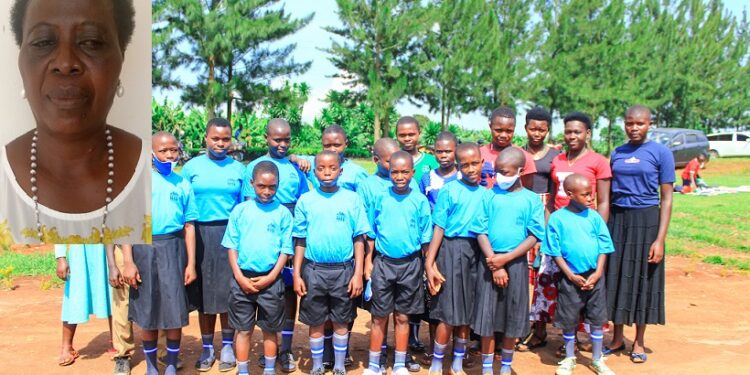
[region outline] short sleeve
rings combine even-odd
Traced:
[[[55,258],[66,257],[68,249],[68,245],[62,244],[55,244],[54,247],[54,254]]]
[[[423,244],[429,243],[432,239],[433,229],[430,206],[428,200],[424,196],[420,196],[419,225],[419,227],[421,234],[420,242]]]
[[[535,196],[530,199],[532,207],[531,212],[531,216],[528,225],[528,233],[534,236],[540,241],[544,238],[545,234],[544,221],[544,208],[542,202]]]
[[[299,184],[297,194],[296,196],[299,200],[299,197],[303,194],[309,191],[308,181],[304,173],[296,166],[294,166],[295,170],[297,173],[299,180]]]
[[[423,175],[418,184],[421,194],[426,195],[426,188],[429,183],[430,175],[429,171]]]
[[[355,201],[352,207],[352,218],[351,218],[353,226],[352,236],[353,238],[359,236],[363,234],[372,234],[373,231],[364,208],[364,204],[362,203],[360,198],[355,193]]]
[[[357,173],[355,174],[354,181],[354,187],[355,192],[358,191],[361,185],[368,176],[367,172],[363,169],[358,169]]]
[[[221,244],[224,248],[238,250],[240,241],[239,236],[240,232],[239,223],[241,208],[236,208],[231,211],[226,230],[222,239]]]
[[[478,235],[482,234],[487,235],[489,231],[489,212],[491,204],[493,194],[492,190],[487,190],[483,195],[481,202],[482,206],[478,211],[477,214],[472,220],[469,230],[473,233]]]
[[[545,234],[545,238],[542,244],[541,249],[542,253],[555,257],[558,256],[562,256],[560,245],[560,238],[559,233],[557,233],[556,225],[557,221],[551,218],[547,226]]]
[[[597,153],[598,159],[597,157],[597,162],[595,166],[595,180],[607,179],[612,178],[612,173],[611,168],[607,159]]]
[[[372,239],[375,239],[377,234],[376,235],[377,228],[375,223],[380,210],[379,206],[382,202],[382,199],[378,199],[368,207],[365,207],[364,203],[360,206],[365,210],[371,230],[367,234],[367,236]]]
[[[280,212],[281,212],[280,227],[280,249],[281,253],[292,256],[294,253],[292,237],[294,222],[291,214],[288,209],[281,207]]]
[[[524,169],[522,173],[523,176],[533,174],[537,172],[536,166],[534,162],[534,160],[531,154],[530,154],[524,150],[522,150],[524,154],[525,158],[525,162]]]
[[[659,145],[659,159],[658,163],[659,173],[659,184],[669,184],[674,183],[675,179],[675,165],[673,156],[671,151],[667,148],[663,146]]]
[[[193,190],[189,183],[185,180],[184,182],[186,199],[184,202],[184,221],[185,223],[194,221],[198,219],[199,215],[195,199],[194,191]]]
[[[192,161],[196,159],[192,159],[190,160],[184,164],[183,168],[180,170],[180,174],[190,182],[192,183],[192,178],[194,174],[193,167],[194,162]]]
[[[252,162],[248,164],[244,171],[243,179],[242,184],[242,196],[246,199],[253,198],[255,197],[255,193],[251,183],[252,177],[252,169],[256,163]]]
[[[451,197],[449,187],[446,186],[439,191],[436,203],[433,210],[432,216],[433,224],[445,229],[447,225],[447,221],[449,214],[450,207],[452,206],[451,201]]]
[[[362,184],[358,187],[357,193],[361,199],[361,201],[364,207],[368,210],[369,210],[372,203],[370,200],[371,196],[369,184],[368,184],[365,179]]]
[[[306,215],[306,210],[304,206],[304,199],[297,202],[295,207],[294,224],[292,236],[296,238],[307,238],[307,234],[308,222]]]
[[[609,254],[614,252],[614,248],[613,244],[608,227],[604,221],[599,215],[595,215],[596,219],[597,235],[597,240],[598,244],[599,254]]]

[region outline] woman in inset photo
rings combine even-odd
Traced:
[[[125,54],[135,30],[135,11],[132,0],[68,0],[64,1],[14,0],[11,7],[10,22],[12,34],[18,47],[17,64],[23,88],[18,95],[24,98],[33,115],[33,119],[16,121],[30,123],[5,123],[3,133],[14,132],[19,129],[32,128],[0,147],[0,226],[5,226],[16,243],[139,243],[150,242],[150,186],[149,149],[141,137],[107,122],[114,103],[126,94],[122,78]],[[137,76],[150,76],[150,66],[144,61],[135,61]],[[137,111],[151,111],[149,106],[128,109],[133,115],[120,118],[122,122],[138,121]],[[17,106],[6,108],[9,104],[3,101],[0,108],[7,115],[27,110]],[[146,120],[144,124],[127,124],[127,129],[150,126]]]

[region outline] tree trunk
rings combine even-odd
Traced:
[[[380,121],[381,123],[380,114],[376,111],[375,110],[374,119],[374,141],[378,141],[381,137],[381,132]]]
[[[231,126],[232,122],[232,102],[233,98],[232,89],[231,83],[233,74],[233,66],[229,63],[228,70],[228,75],[227,86],[229,89],[229,93],[227,103],[227,119],[230,123]]]
[[[208,59],[208,85],[207,83],[208,90],[206,100],[206,107],[208,118],[210,119],[215,117],[215,101],[213,96],[211,93],[211,88],[215,80],[215,59],[212,55]]]
[[[390,108],[388,108],[384,110],[384,112],[381,125],[382,127],[382,136],[385,137],[390,137],[389,115],[390,109]]]
[[[612,128],[613,120],[612,118],[608,118],[609,121],[608,126],[607,146],[607,152],[608,156],[611,152],[612,146]]]

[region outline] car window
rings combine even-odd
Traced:
[[[671,138],[669,134],[657,132],[649,132],[648,137],[650,139],[658,143],[660,143],[668,146],[670,143]]]
[[[714,141],[718,140],[718,135],[711,135],[707,136],[707,138],[709,141]]]
[[[695,134],[687,134],[686,137],[687,143],[696,143],[700,140],[698,140],[698,136]]]
[[[685,139],[684,134],[678,134],[673,137],[668,145],[681,145],[685,144]]]
[[[709,140],[716,141],[732,141],[732,134],[717,134],[719,135],[714,135],[710,137],[709,136]]]
[[[750,137],[746,135],[742,134],[737,134],[737,141],[747,141]]]

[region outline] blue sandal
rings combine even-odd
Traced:
[[[625,345],[624,343],[619,346],[620,347],[615,348],[611,348],[607,346],[604,346],[602,350],[602,354],[605,356],[613,354],[617,352],[624,351],[625,349]]]
[[[631,352],[630,354],[630,358],[633,363],[643,363],[647,361],[647,356],[645,353],[641,353]]]

